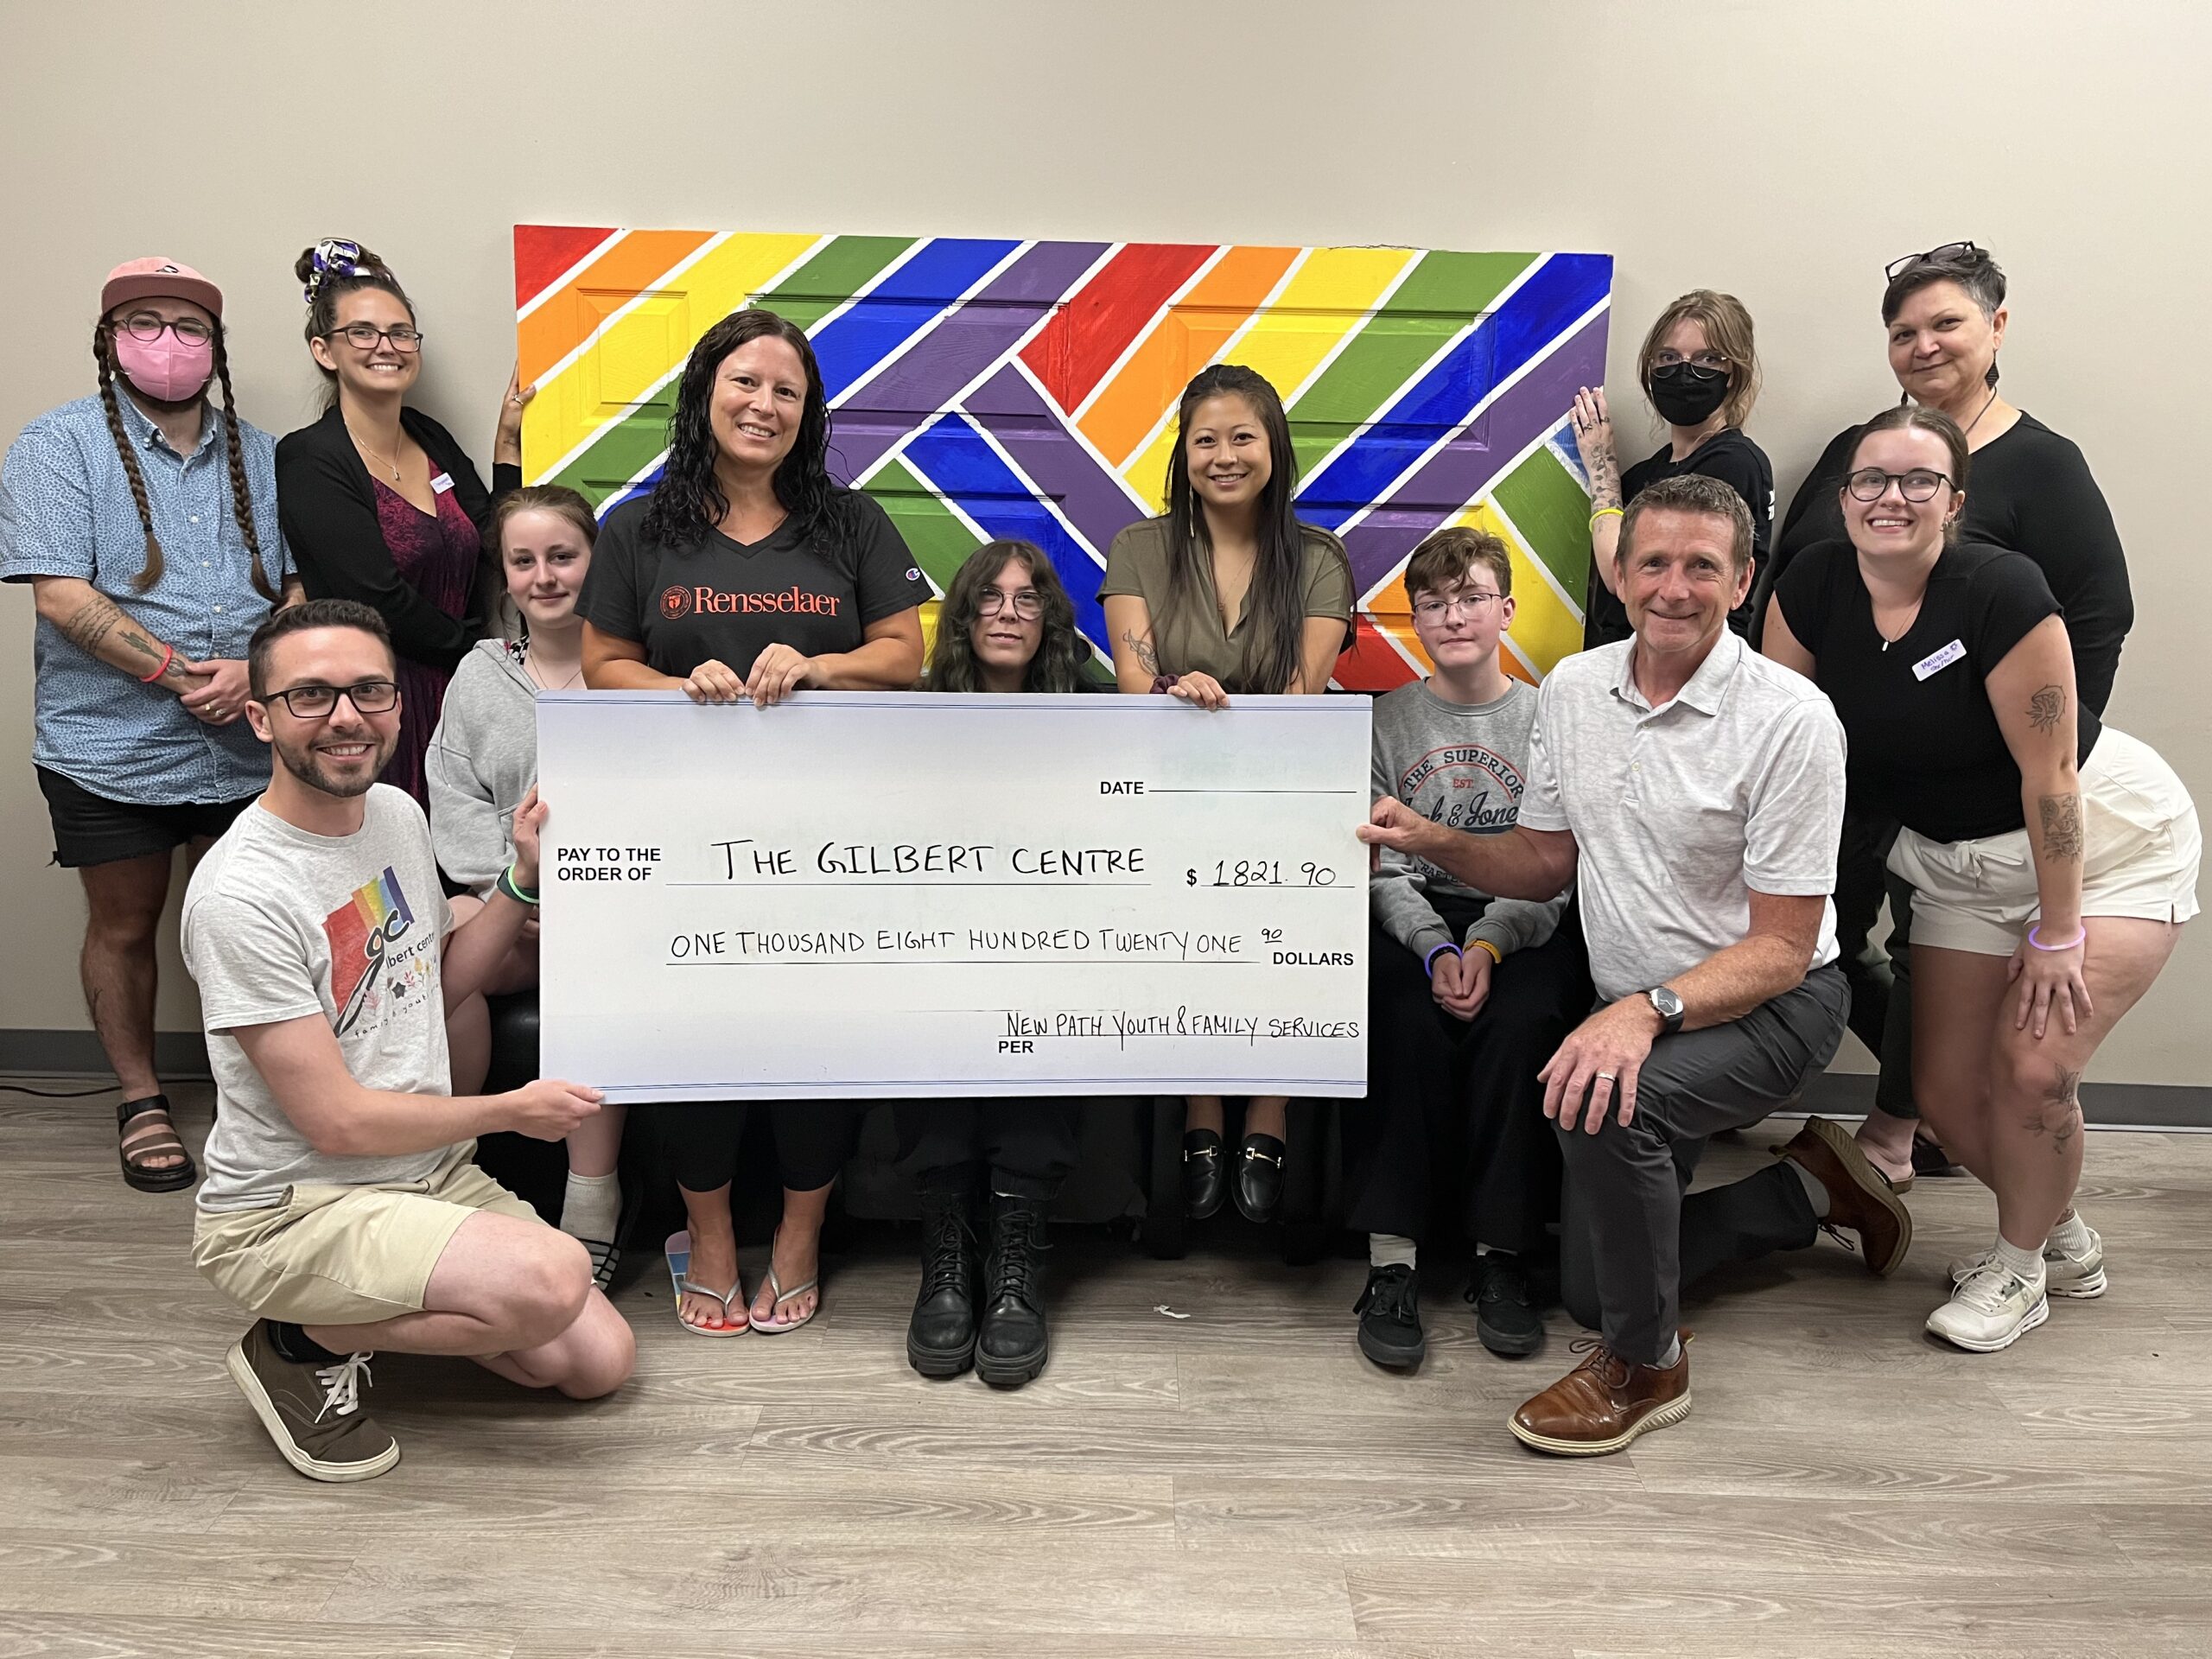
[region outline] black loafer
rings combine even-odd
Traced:
[[[1238,1154],[1234,1197],[1240,1213],[1249,1220],[1262,1224],[1273,1219],[1282,1193],[1285,1144],[1274,1136],[1257,1133],[1246,1135]]]
[[[1217,1131],[1201,1129],[1187,1131],[1184,1138],[1183,1150],[1186,1211],[1191,1218],[1205,1221],[1220,1211],[1227,1193],[1227,1161],[1223,1137]]]
[[[1466,1296],[1475,1307],[1477,1336],[1487,1351],[1502,1357],[1515,1357],[1533,1354],[1542,1344],[1545,1332],[1527,1272],[1516,1256],[1488,1252],[1479,1257]]]
[[[1363,1354],[1377,1365],[1394,1370],[1409,1370],[1418,1366],[1425,1356],[1425,1338],[1419,1313],[1417,1270],[1405,1265],[1371,1267],[1367,1283],[1353,1311],[1360,1315],[1357,1343]]]

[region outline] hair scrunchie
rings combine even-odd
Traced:
[[[362,250],[358,243],[345,238],[325,238],[318,242],[311,252],[312,267],[302,296],[312,306],[321,283],[329,276],[351,276],[363,274],[370,269],[362,259]]]

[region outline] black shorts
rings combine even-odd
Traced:
[[[47,800],[54,836],[54,862],[68,868],[102,865],[168,851],[196,839],[219,837],[259,791],[232,802],[160,805],[112,802],[96,795],[67,778],[43,767],[35,767],[40,786]]]

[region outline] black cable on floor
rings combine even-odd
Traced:
[[[90,1097],[113,1092],[113,1085],[73,1090],[49,1090],[9,1084],[0,1084],[0,1092],[18,1094],[47,1099],[69,1099]]]

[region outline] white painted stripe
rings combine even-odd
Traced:
[[[518,324],[531,316],[550,298],[575,280],[590,266],[604,257],[632,232],[626,230],[614,230],[518,310]]]
[[[849,403],[854,395],[878,378],[932,334],[1014,263],[1039,245],[1034,240],[1020,243],[949,304],[944,305],[931,321],[855,381],[830,404],[833,409]]]
[[[1565,604],[1570,613],[1579,619],[1584,617],[1584,601],[1569,594],[1536,550],[1532,541],[1522,531],[1501,503],[1492,498],[1485,503],[1486,510],[1494,515],[1513,541],[1518,544],[1532,564],[1535,566],[1551,591]]]
[[[925,249],[935,238],[925,237],[914,239],[907,248],[886,264],[884,268],[855,292],[818,320],[805,331],[810,340],[824,328],[849,312],[857,302],[865,298]]]
[[[1179,285],[1140,329],[1071,414],[1071,420],[1079,423],[1147,341],[1154,336],[1160,324],[1231,250],[1230,244],[1217,247],[1185,283]]]
[[[1027,487],[1033,499],[1045,508],[1076,544],[1087,552],[1103,571],[1104,555],[1068,519],[1056,500],[1040,488],[1015,461],[997,439],[963,410],[958,416],[1010,470],[1016,480]]]
[[[1416,252],[1369,307],[1360,324],[1346,330],[1310,372],[1282,398],[1287,410],[1294,407],[1299,397],[1305,394],[1383,309],[1400,288],[1427,257],[1426,250]]]

